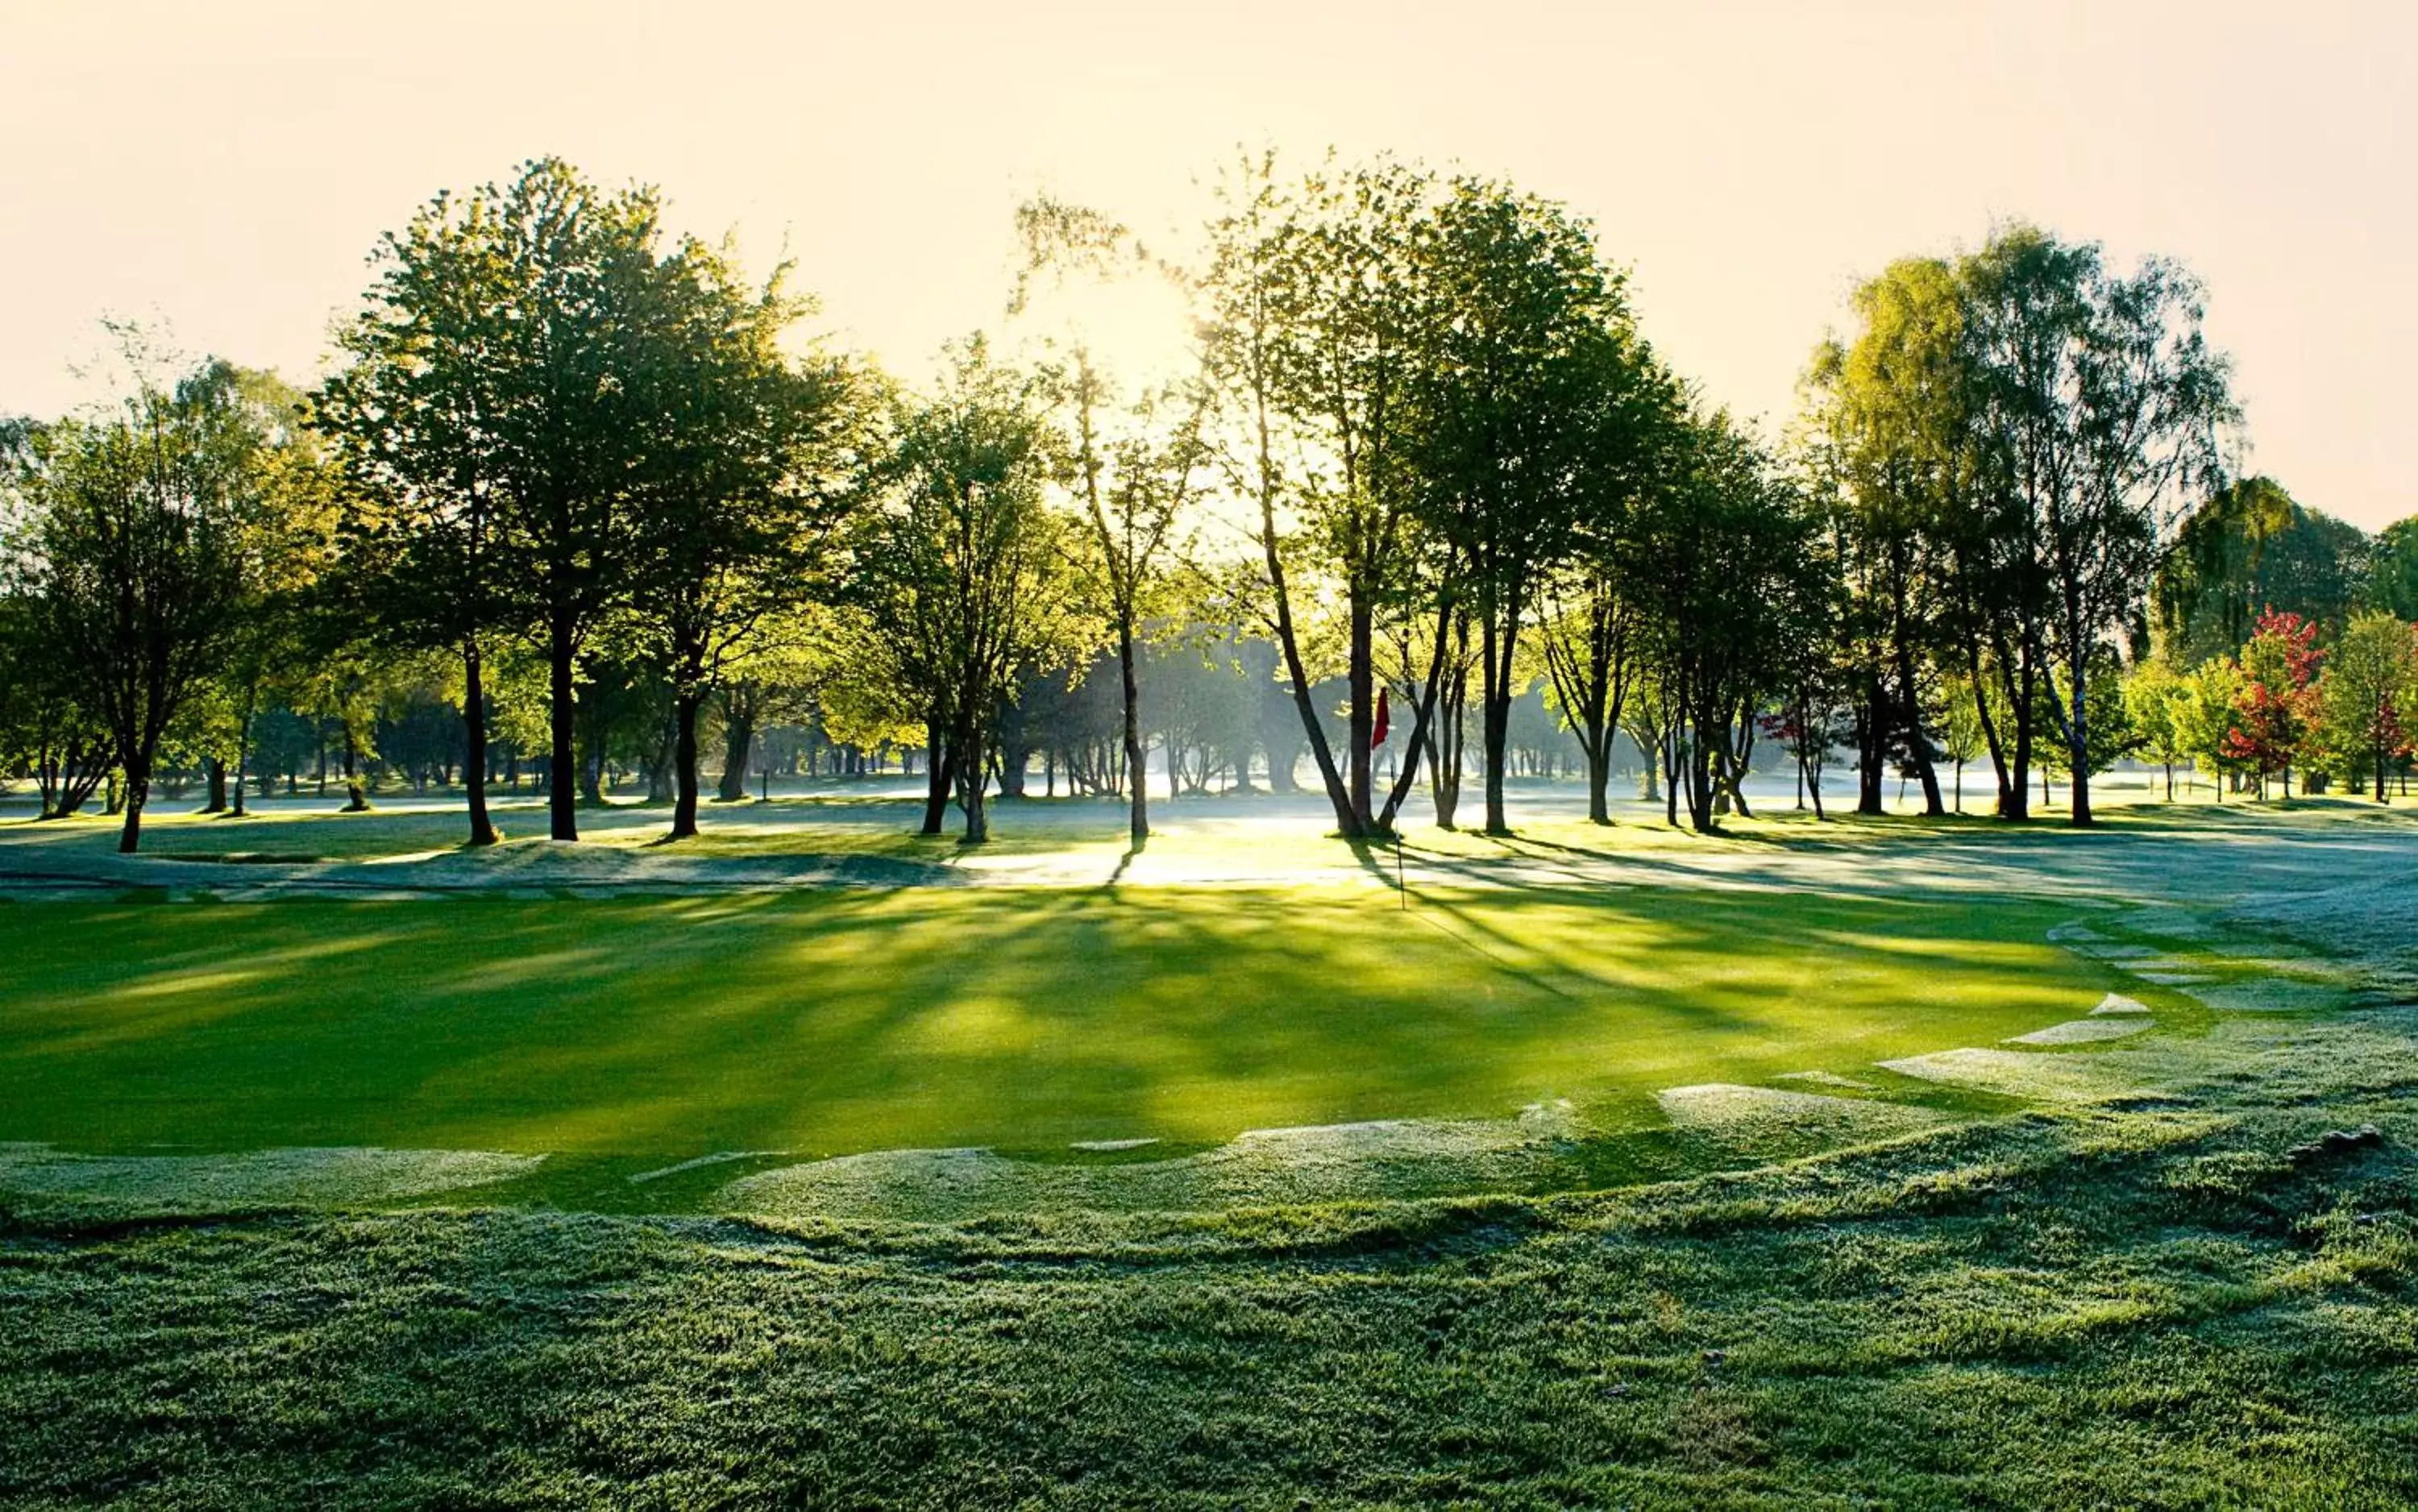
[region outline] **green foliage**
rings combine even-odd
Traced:
[[[2097,776],[2143,749],[2143,733],[2133,722],[2133,707],[2120,664],[2110,653],[2104,653],[2090,669],[2086,694],[2087,775]],[[2059,736],[2059,725],[2047,698],[2035,714],[2038,729],[2050,752],[2043,764],[2053,771],[2067,772],[2070,755]]]
[[[1805,579],[1820,557],[1807,548],[1813,523],[1798,493],[1763,449],[1724,413],[1698,420],[1669,462],[1677,476],[1672,486],[1650,494],[1630,529],[1630,543],[1645,627],[1642,649],[1660,716],[1665,769],[1698,832],[1716,826],[1716,798],[1734,804],[1747,753],[1737,742],[1752,740],[1754,715],[1773,697],[1785,696],[1797,617],[1810,597]]]
[[[106,731],[109,763],[125,780],[121,850],[135,850],[162,742],[237,659],[260,597],[294,576],[314,490],[294,481],[309,464],[291,455],[290,418],[259,402],[268,381],[220,361],[207,362],[166,383],[137,332],[120,331],[134,386],[113,409],[37,428],[14,452],[11,486],[23,510],[21,559],[30,613],[20,633],[34,637],[27,653],[53,661],[61,679],[37,724],[69,740],[80,725]]]
[[[2186,666],[2233,652],[2251,637],[2259,615],[2270,609],[2295,612],[2330,634],[2339,632],[2369,586],[2362,580],[2368,568],[2369,542],[2358,528],[2300,505],[2274,481],[2256,476],[2231,485],[2196,506],[2182,520],[2173,543],[2159,565],[2152,593],[2158,636],[2166,655]]]
[[[2369,608],[2390,614],[2405,621],[2418,621],[2418,516],[2391,525],[2378,536],[2372,549],[2370,575],[2364,599]]]
[[[951,370],[930,402],[901,406],[895,420],[897,447],[886,468],[881,498],[856,542],[851,654],[864,659],[868,691],[880,691],[895,721],[920,723],[927,732],[935,760],[948,762],[972,843],[988,837],[984,795],[1001,701],[1014,695],[1018,673],[1059,658],[1074,607],[1061,539],[1065,523],[1046,507],[1044,489],[1051,464],[1046,425],[1032,380],[993,360],[981,339],[952,350]]]
[[[2318,687],[2318,748],[2354,788],[2366,783],[2377,801],[2384,801],[2386,770],[2410,756],[2418,709],[2418,629],[2388,613],[2370,613],[2354,617],[2326,655],[2323,674]]]
[[[2182,703],[2186,695],[2186,680],[2163,658],[2137,663],[2120,683],[2124,721],[2132,732],[2135,747],[2142,756],[2169,769],[2192,755]]]
[[[2209,660],[2180,677],[2177,694],[2170,706],[2178,750],[2212,773],[2224,774],[2242,770],[2242,763],[2229,747],[2229,740],[2247,684],[2240,664],[2230,657]]]

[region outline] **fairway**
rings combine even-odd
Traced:
[[[2088,1010],[2105,973],[2047,942],[2045,931],[2072,909],[2015,901],[1982,908],[1710,888],[1422,892],[1406,911],[1382,893],[1163,888],[1142,894],[1031,888],[558,900],[288,901],[212,906],[64,902],[0,907],[0,1140],[50,1140],[98,1151],[341,1146],[589,1153],[671,1159],[748,1149],[822,1154],[974,1145],[1038,1153],[1094,1139],[1220,1143],[1247,1129],[1399,1118],[1506,1118],[1529,1104],[1569,1098],[1599,1127],[1651,1121],[1658,1089],[1829,1070],[2010,1037]]]

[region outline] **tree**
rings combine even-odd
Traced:
[[[1303,727],[1343,835],[1361,837],[1377,830],[1370,758],[1376,687],[1374,636],[1380,608],[1410,567],[1403,550],[1409,502],[1397,455],[1416,334],[1416,279],[1410,264],[1416,223],[1435,193],[1432,175],[1393,162],[1311,175],[1297,186],[1278,183],[1272,157],[1248,161],[1232,181],[1209,230],[1210,264],[1199,281],[1211,373],[1227,398],[1222,407],[1241,432],[1224,453],[1230,482],[1255,506],[1274,623]],[[1298,527],[1340,591],[1349,710],[1341,769],[1313,700],[1295,616],[1285,518],[1298,514]]]
[[[2222,802],[2226,777],[2239,769],[2240,763],[2230,753],[2230,740],[2246,683],[2240,665],[2232,657],[2213,658],[2181,676],[2170,710],[2176,732],[2176,749],[2210,772],[2218,801]]]
[[[1609,825],[1608,788],[1613,750],[1637,671],[1634,609],[1624,602],[1621,589],[1607,571],[1579,568],[1549,595],[1550,610],[1539,626],[1539,641],[1557,706],[1581,746],[1586,760],[1589,822]]]
[[[309,655],[310,626],[315,608],[327,598],[325,578],[334,564],[344,497],[343,480],[309,425],[309,400],[272,373],[237,367],[229,371],[239,403],[247,406],[263,443],[256,456],[260,476],[255,509],[250,515],[252,573],[246,575],[244,601],[236,608],[217,692],[225,745],[212,754],[212,811],[222,805],[222,774],[232,756],[232,811],[239,817],[246,810],[242,777],[250,760],[253,725],[266,696]]]
[[[1087,546],[1076,558],[1092,600],[1114,634],[1118,659],[1121,727],[1126,771],[1129,836],[1139,846],[1150,833],[1144,759],[1140,669],[1140,626],[1160,605],[1171,558],[1182,556],[1184,517],[1201,491],[1210,450],[1204,429],[1216,392],[1203,376],[1117,401],[1114,384],[1088,339],[1079,333],[1067,343],[1065,359],[1042,374],[1066,434],[1059,448],[1061,484],[1072,498]],[[1027,259],[1011,310],[1025,310],[1042,275],[1105,284],[1151,259],[1127,228],[1092,210],[1042,196],[1018,206],[1018,222]]]
[[[2121,683],[2125,713],[2142,753],[2160,762],[2164,770],[2165,800],[2174,799],[2174,764],[2190,754],[2186,744],[2186,732],[2179,706],[2183,695],[2183,681],[2165,660],[2154,659],[2136,664]]]
[[[2226,360],[2208,346],[2201,328],[2203,295],[2198,283],[2177,264],[2152,257],[2128,277],[2109,271],[2096,244],[2065,243],[2028,226],[2006,229],[1964,264],[1966,362],[1979,437],[1980,494],[1988,569],[1997,579],[1994,648],[2012,708],[2030,709],[2034,692],[2044,691],[2072,779],[2074,824],[2089,824],[2089,680],[2111,636],[2137,617],[2175,500],[2216,479],[2218,433],[2234,419]],[[2021,817],[2028,740],[2019,733],[2012,817]]]
[[[38,585],[38,561],[22,554],[23,542],[11,542],[10,578],[32,580],[10,582],[0,598],[0,760],[31,772],[38,787],[39,820],[62,819],[78,812],[114,770],[111,735],[92,698],[95,691],[49,640],[49,623]]]
[[[2418,621],[2418,515],[2391,525],[2379,534],[2372,547],[2368,580],[2364,596],[2368,607],[2390,614],[2405,621]]]
[[[1945,679],[1941,694],[1943,716],[1939,722],[1941,753],[1952,763],[1953,781],[1952,812],[1962,815],[1962,780],[1964,769],[1983,751],[1985,743],[1982,724],[1982,691],[1964,676],[1951,674]]]
[[[1507,832],[1503,783],[1510,710],[1528,682],[1518,671],[1523,629],[1543,588],[1578,545],[1578,527],[1590,512],[1617,515],[1644,472],[1666,389],[1632,331],[1618,281],[1599,265],[1591,229],[1558,206],[1493,182],[1463,177],[1414,229],[1415,270],[1419,279],[1416,345],[1405,357],[1397,474],[1422,525],[1444,548],[1443,597],[1462,603],[1477,626],[1487,830]],[[1609,756],[1602,718],[1590,721],[1598,756]],[[1584,724],[1592,702],[1576,683],[1571,684]],[[1595,673],[1596,650],[1569,668]]]
[[[1939,258],[1903,259],[1858,288],[1853,301],[1860,327],[1852,344],[1829,343],[1818,349],[1809,376],[1812,470],[1828,504],[1828,532],[1840,587],[1837,631],[1855,705],[1861,814],[1881,814],[1884,772],[1895,755],[1920,777],[1929,815],[1945,813],[1924,716],[1924,679],[1953,623],[1947,607],[1953,582],[1949,523],[1963,478],[1963,315],[1955,269]]]
[[[120,852],[135,852],[162,736],[199,690],[222,670],[236,618],[261,573],[262,454],[265,445],[231,365],[209,361],[166,387],[151,376],[151,360],[130,334],[127,346],[135,388],[113,411],[41,428],[23,453],[15,481],[28,506],[31,584],[42,639],[77,674],[103,727],[124,784]]]
[[[2235,652],[2252,635],[2257,616],[2267,608],[2286,608],[2319,624],[2324,633],[2339,632],[2364,593],[2373,591],[2370,542],[2357,527],[2302,506],[2272,479],[2253,476],[2216,492],[2184,515],[2155,573],[2151,598],[2158,640],[2168,655],[2187,664]]]
[[[2291,612],[2271,610],[2262,615],[2239,661],[2242,683],[2235,704],[2235,719],[2224,741],[2224,755],[2256,771],[2262,785],[2270,775],[2281,773],[2285,800],[2290,797],[2291,770],[2308,756],[2319,711],[2317,679],[2325,651],[2316,644],[2319,626]]]
[[[1744,807],[1743,781],[1763,701],[1784,682],[1789,608],[1807,596],[1797,576],[1806,571],[1810,525],[1796,490],[1778,476],[1770,458],[1724,414],[1698,420],[1673,488],[1656,491],[1631,539],[1641,562],[1652,564],[1637,580],[1653,585],[1645,604],[1650,684],[1661,724],[1656,734],[1673,817],[1682,801],[1697,832],[1713,832],[1721,813]]]
[[[2385,778],[2388,765],[2412,754],[2411,731],[2404,717],[2418,685],[2418,628],[2384,612],[2356,616],[2326,655],[2323,675],[2318,685],[2319,743],[2341,764],[2354,785],[2368,776],[2375,802],[2386,802]]]
[[[924,832],[936,833],[953,788],[965,815],[968,844],[988,839],[985,792],[999,703],[1014,693],[1016,674],[1048,648],[1067,594],[1058,526],[1043,501],[1049,463],[1046,425],[1031,382],[993,362],[977,338],[955,350],[939,391],[926,404],[901,406],[882,501],[859,544],[856,592],[859,654],[926,727],[930,780]]]
[[[577,839],[576,664],[586,639],[628,593],[633,541],[631,508],[666,404],[666,330],[681,305],[664,297],[657,196],[648,188],[604,192],[559,158],[529,161],[510,183],[430,201],[405,230],[385,238],[364,311],[339,336],[352,364],[322,389],[318,407],[375,511],[356,522],[356,533],[392,559],[379,600],[393,625],[458,649],[464,662],[474,844],[494,838],[483,814],[482,664],[493,634],[533,633],[548,666],[549,829],[555,840]]]
[[[732,668],[796,607],[826,568],[824,548],[855,496],[870,442],[863,385],[838,361],[819,358],[794,363],[779,347],[782,333],[807,307],[784,293],[782,269],[758,291],[747,290],[724,252],[691,240],[657,267],[661,349],[650,363],[656,404],[645,415],[650,440],[628,505],[628,585],[642,654],[662,668],[671,689],[675,802],[671,839],[697,833],[699,713]]]
[[[566,189],[567,170],[530,164],[510,191],[488,187],[461,201],[441,193],[379,243],[363,309],[338,330],[337,344],[348,359],[315,394],[312,422],[328,435],[348,479],[343,587],[360,603],[364,620],[390,647],[445,646],[462,658],[467,844],[479,848],[497,841],[487,802],[487,665],[495,636],[522,630],[525,607],[508,560],[513,431],[537,432],[526,412],[544,403],[527,326],[545,313],[527,303],[539,269],[528,253],[559,249],[514,245],[515,227],[541,241],[527,215],[506,221],[506,197],[536,192],[543,177]]]

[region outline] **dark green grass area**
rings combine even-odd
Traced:
[[[1468,891],[1422,895],[1406,913],[1385,895],[1337,889],[833,893],[626,899],[0,905],[0,1138],[99,1151],[348,1145],[688,1156],[727,1150],[850,1151],[972,1145],[1045,1152],[1082,1138],[1221,1142],[1243,1129],[1412,1116],[1502,1117],[1536,1101],[1567,1097],[1606,1127],[1649,1118],[1653,1091],[1693,1081],[1748,1081],[1995,1040],[2086,1011],[2110,978],[2043,939],[2066,909],[2010,901],[1982,906],[1666,888]]]
[[[2417,1023],[2404,1011],[2343,1017],[2265,1042],[2225,1103],[2190,1109],[2034,1114],[1814,1163],[1615,1195],[1074,1223],[1041,1214],[967,1229],[778,1228],[720,1220],[449,1213],[0,1229],[0,1500],[191,1506],[2404,1506],[2418,1499]],[[2379,1123],[2381,1142],[2313,1144],[2343,1120]]]

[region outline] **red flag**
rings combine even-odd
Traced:
[[[1389,728],[1388,689],[1381,685],[1370,740],[1371,749],[1384,744],[1387,739]]]

